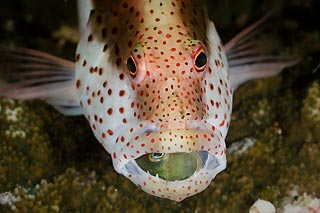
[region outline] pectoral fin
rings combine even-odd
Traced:
[[[267,77],[278,74],[282,70],[287,67],[291,66],[295,64],[299,61],[297,58],[290,56],[286,55],[284,56],[277,53],[270,53],[269,49],[266,45],[262,45],[264,41],[263,41],[259,35],[263,27],[261,26],[264,24],[270,19],[270,14],[265,16],[261,19],[245,29],[224,45],[224,50],[226,54],[228,61],[230,73],[230,81],[233,89],[237,89],[239,85],[249,80],[259,78]]]
[[[75,85],[75,69],[74,62],[68,61],[43,52],[30,49],[20,48],[13,49],[1,48],[0,51],[0,95],[9,98],[22,100],[37,99],[43,99],[50,104],[51,104],[60,112],[66,115],[82,115],[80,108]]]

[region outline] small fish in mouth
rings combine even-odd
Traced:
[[[183,180],[188,178],[201,169],[206,159],[202,159],[200,155],[202,151],[198,152],[184,153],[174,153],[170,154],[164,153],[152,153],[145,155],[141,156],[140,158],[136,159],[138,166],[143,170],[148,172],[152,175],[163,179],[168,181]]]
[[[273,55],[261,55],[255,46],[258,41],[252,41],[252,35],[255,29],[263,23],[264,18],[246,29],[225,45],[222,44],[213,23],[209,20],[205,7],[201,2],[193,0],[175,1],[121,1],[79,1],[80,13],[87,12],[92,8],[87,26],[81,30],[82,36],[76,51],[75,62],[70,62],[42,52],[26,49],[1,50],[1,77],[0,94],[8,98],[23,99],[42,98],[65,115],[85,115],[96,138],[112,157],[113,165],[116,171],[129,179],[144,191],[152,195],[178,201],[203,191],[207,187],[217,174],[226,168],[226,150],[225,139],[230,124],[233,91],[242,83],[250,79],[275,75],[285,67],[293,65],[296,61],[291,59],[286,59]]]

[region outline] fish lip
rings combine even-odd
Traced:
[[[200,192],[207,188],[208,186],[215,177],[218,174],[226,168],[226,155],[218,157],[212,155],[205,151],[204,152],[204,157],[207,159],[202,168],[189,177],[185,179],[181,180],[168,181],[163,179],[158,176],[154,176],[140,168],[135,160],[131,160],[126,163],[121,173],[125,176],[144,191],[152,195],[159,197],[165,198],[179,202],[183,200],[188,197]],[[194,183],[193,193],[190,193],[186,186],[190,185],[190,183]],[[162,189],[161,193],[156,190]]]
[[[138,131],[132,133],[128,143],[132,143],[136,147],[142,147],[142,144],[138,144],[139,141],[133,140],[138,137],[147,137],[153,134],[165,133],[169,131],[177,132],[182,131],[198,131],[204,133],[208,135],[215,135],[215,140],[216,138],[220,144],[222,141],[221,148],[219,143],[219,149],[220,149],[219,153],[214,153],[213,149],[209,147],[207,151],[214,155],[212,156],[219,155],[225,155],[225,147],[224,138],[219,130],[214,128],[209,124],[204,121],[194,120],[189,120],[186,129],[164,129],[160,128],[161,124],[145,122],[138,124],[139,125],[145,126]],[[205,150],[206,147],[202,147],[198,146],[188,150],[184,149],[179,151],[171,151],[167,149],[163,151],[159,149],[148,149],[150,150],[145,149],[144,152],[140,152],[140,153],[125,159],[122,157],[117,160],[113,160],[114,167],[119,174],[122,168],[125,163],[132,159],[136,159],[142,156],[142,155],[156,152],[163,153],[170,153],[185,152],[198,151]],[[117,151],[121,154],[118,156],[122,156],[127,153],[132,153],[132,151],[128,145],[124,143],[120,146],[118,146]],[[184,139],[182,139],[182,143],[185,143]],[[146,147],[149,144],[145,143]]]
[[[113,160],[115,170],[119,173],[125,176],[147,193],[177,201],[180,201],[187,197],[200,192],[205,189],[216,175],[226,168],[226,152],[224,138],[219,130],[214,128],[209,124],[204,122],[194,121],[188,126],[193,128],[191,129],[181,129],[183,130],[176,129],[160,130],[159,125],[155,124],[149,126],[147,125],[138,132],[136,132],[130,140],[135,147],[140,146],[139,141],[133,141],[135,137],[148,137],[147,135],[157,134],[163,131],[170,131],[177,132],[182,134],[186,131],[195,131],[210,134],[214,134],[216,142],[221,144],[219,151],[211,149],[209,151],[207,146],[204,150],[199,146],[189,151],[183,151],[180,149],[180,152],[186,152],[197,151],[202,160],[202,167],[192,175],[186,179],[180,180],[168,181],[156,176],[154,176],[140,168],[140,166],[136,163],[136,159],[143,155],[153,153],[148,149],[143,150],[140,154],[128,159]],[[196,192],[191,194],[186,192],[185,187],[189,182],[193,182],[197,185]],[[161,187],[167,190],[160,193],[158,193],[154,187],[149,185],[152,181],[157,187]],[[124,145],[120,149],[122,153],[129,153],[131,150]],[[167,188],[171,185],[176,191],[174,193]],[[163,153],[175,153],[179,151],[166,151]],[[158,152],[160,150],[154,150],[154,152]]]
[[[159,177],[159,179],[161,179],[167,182],[171,182],[184,181],[189,179],[202,170],[215,170],[215,169],[219,170],[219,172],[225,169],[226,167],[226,162],[224,157],[218,157],[211,154],[206,151],[200,150],[198,151],[197,151],[199,155],[202,160],[202,165],[201,169],[197,171],[192,175],[188,178],[182,180],[168,181],[165,180]],[[146,173],[148,174],[147,172],[140,168],[141,167],[137,164],[135,159],[131,159],[133,160],[130,160],[125,164],[123,168],[127,171],[122,172],[125,176],[129,176],[140,175]],[[153,175],[149,174],[150,175],[152,176]]]
[[[198,153],[201,158],[202,162],[202,167],[199,171],[195,171],[195,173],[188,178],[183,180],[167,181],[159,177],[159,179],[161,179],[167,182],[171,182],[184,181],[189,179],[197,173],[204,169],[209,170],[219,170],[219,172],[225,169],[226,168],[226,164],[225,155],[221,157],[217,156],[218,155],[213,155],[207,152],[208,151],[199,150]],[[123,169],[121,173],[125,175],[126,176],[140,175],[147,172],[140,168],[140,166],[136,163],[136,159],[130,159],[123,167]],[[153,176],[150,174],[149,174],[149,175]]]

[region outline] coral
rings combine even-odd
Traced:
[[[296,200],[290,204],[285,205],[282,210],[281,212],[285,213],[296,212],[319,212],[320,210],[320,199],[313,197],[304,193],[303,195],[298,197],[297,200]]]
[[[30,181],[39,181],[40,178],[49,177],[55,169],[55,162],[53,157],[53,149],[50,144],[48,139],[49,137],[43,130],[45,125],[38,115],[31,111],[25,103],[7,100],[0,98],[0,148],[0,180],[1,184],[0,187],[1,191],[7,190],[13,187],[18,183],[22,184],[26,184]]]
[[[259,199],[253,204],[255,205],[251,206],[249,213],[275,213],[276,211],[275,207],[269,202],[264,200]]]
[[[320,139],[320,85],[319,81],[316,81],[312,83],[307,92],[307,96],[306,97],[303,101],[303,106],[301,111],[301,115],[302,123],[310,132],[307,136],[308,137],[308,141],[319,141]]]

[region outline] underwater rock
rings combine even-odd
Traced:
[[[320,141],[320,85],[319,81],[314,81],[309,87],[307,91],[307,95],[305,99],[303,101],[303,105],[301,111],[301,118],[303,126],[305,126],[309,131],[307,138],[308,136],[308,141]]]
[[[5,191],[14,187],[17,183],[22,184],[26,184],[29,182],[40,180],[41,178],[48,177],[56,170],[54,150],[50,144],[49,135],[45,133],[45,124],[37,114],[29,108],[28,104],[20,102],[0,98],[0,168],[0,190]]]
[[[320,199],[316,197],[314,197],[305,193],[301,196],[300,196],[294,201],[290,204],[285,205],[281,211],[281,212],[285,213],[298,212],[304,212],[308,213],[315,212],[319,212],[320,210]]]
[[[275,213],[276,211],[275,207],[268,201],[263,200],[259,199],[251,206],[251,207],[249,211],[249,213]]]

